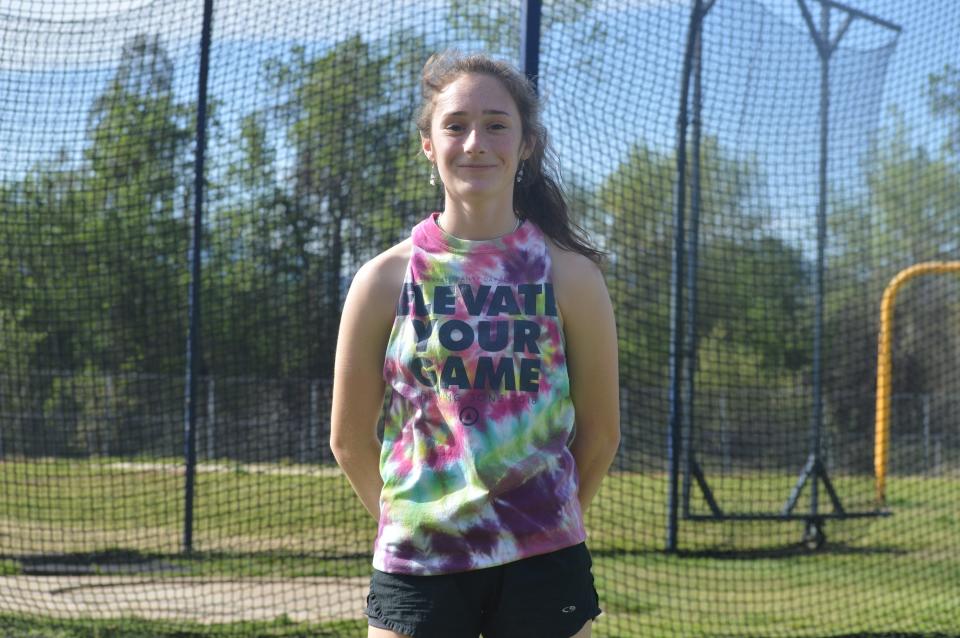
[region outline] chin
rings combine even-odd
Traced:
[[[494,194],[502,192],[507,187],[503,183],[490,180],[463,181],[458,184],[454,192],[457,194],[469,194],[473,195],[488,194]]]
[[[486,202],[498,200],[499,199],[499,195],[498,191],[492,190],[464,190],[455,194],[455,197],[462,201],[477,204],[482,204]]]

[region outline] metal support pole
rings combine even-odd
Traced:
[[[819,195],[817,214],[817,228],[815,294],[815,316],[814,320],[812,381],[813,385],[813,403],[811,431],[810,453],[814,461],[815,473],[810,488],[810,513],[814,516],[818,514],[818,484],[816,471],[820,466],[822,439],[823,409],[822,396],[822,366],[823,345],[825,246],[827,238],[826,225],[828,192],[829,95],[830,31],[830,7],[823,5],[821,9],[820,32],[820,54],[821,70],[819,118],[820,122]]]
[[[698,256],[701,203],[701,150],[703,97],[702,88],[702,44],[703,22],[715,0],[711,0],[705,4],[700,0],[700,23],[696,31],[692,58],[693,92],[692,145],[690,227],[687,245],[687,265],[686,276],[687,300],[685,356],[686,370],[684,379],[683,410],[684,432],[682,446],[684,473],[682,500],[684,516],[690,514],[690,494],[693,474],[700,473],[695,457],[693,442],[695,419],[694,409],[695,401],[695,377],[698,347],[697,334],[698,306]]]
[[[694,0],[688,29],[687,42],[681,76],[681,92],[676,135],[676,177],[674,193],[674,245],[672,261],[671,287],[669,363],[669,394],[670,410],[667,447],[667,457],[669,469],[667,503],[667,529],[665,551],[674,553],[677,548],[679,479],[681,448],[682,410],[682,398],[681,394],[683,358],[683,296],[685,237],[686,147],[689,93],[694,47],[702,18],[702,0]]]
[[[817,237],[816,246],[815,300],[812,375],[812,404],[810,446],[808,461],[782,511],[787,514],[796,503],[806,482],[810,482],[810,511],[805,539],[815,539],[818,547],[824,538],[822,530],[823,517],[819,515],[819,481],[823,481],[835,511],[843,512],[842,506],[832,486],[821,458],[822,453],[823,403],[822,391],[823,379],[823,338],[825,283],[825,247],[827,238],[828,174],[829,149],[830,61],[833,53],[855,18],[860,18],[899,31],[898,27],[830,0],[818,0],[821,7],[819,28],[815,24],[805,0],[796,0],[817,49],[821,64],[819,117],[820,123],[820,149],[818,183],[819,194],[816,218]],[[836,35],[832,35],[830,17],[833,9],[846,12],[846,18],[837,30]]]
[[[522,7],[521,21],[523,29],[521,33],[520,53],[521,57],[521,69],[532,83],[535,90],[538,90],[541,18],[542,14],[542,0],[524,0]]]
[[[183,552],[190,553],[193,547],[193,512],[196,466],[196,429],[197,421],[196,406],[198,399],[198,370],[201,356],[200,339],[200,299],[202,248],[202,233],[204,190],[204,166],[206,139],[207,91],[212,26],[213,0],[205,0],[202,26],[198,92],[194,186],[194,212],[191,250],[190,255],[191,274],[188,305],[188,334],[187,339],[185,393],[185,434],[184,441],[185,463],[185,504],[184,509]]]

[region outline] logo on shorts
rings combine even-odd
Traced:
[[[576,610],[576,606],[570,605],[565,607],[561,610],[561,612],[566,614],[567,613],[571,613]]]

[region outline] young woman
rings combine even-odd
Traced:
[[[590,636],[592,620],[600,613],[582,519],[613,459],[619,442],[618,359],[613,310],[600,268],[601,257],[570,223],[560,188],[545,166],[547,149],[535,94],[526,78],[511,66],[484,56],[433,55],[422,72],[423,101],[417,123],[433,180],[442,182],[445,207],[414,226],[410,237],[364,264],[357,273],[345,301],[338,340],[333,393],[331,448],[362,503],[379,523],[367,609],[369,637],[460,638],[552,638]],[[376,434],[386,386],[392,389],[382,445]]]

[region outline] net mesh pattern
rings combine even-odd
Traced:
[[[0,629],[34,635],[366,635],[363,613],[375,527],[339,470],[328,446],[333,362],[340,309],[358,266],[403,238],[428,212],[443,207],[413,125],[420,69],[431,52],[453,47],[519,62],[525,38],[522,1],[338,2],[215,0],[213,6],[206,105],[198,104],[205,3],[185,0],[11,0],[0,12]],[[960,636],[960,375],[960,288],[955,265],[960,258],[960,47],[960,9],[948,2],[715,0],[700,5],[684,0],[555,0],[542,6],[538,88],[574,218],[608,255],[605,276],[616,313],[620,351],[621,447],[586,522],[603,613],[593,627],[597,636]],[[944,261],[946,272],[913,278],[896,297],[885,501],[878,502],[874,451],[881,296],[894,275],[915,264]],[[202,183],[201,253],[192,255],[198,183]],[[202,180],[197,182],[198,113],[206,132]],[[191,311],[197,319],[195,368],[187,375]]]

